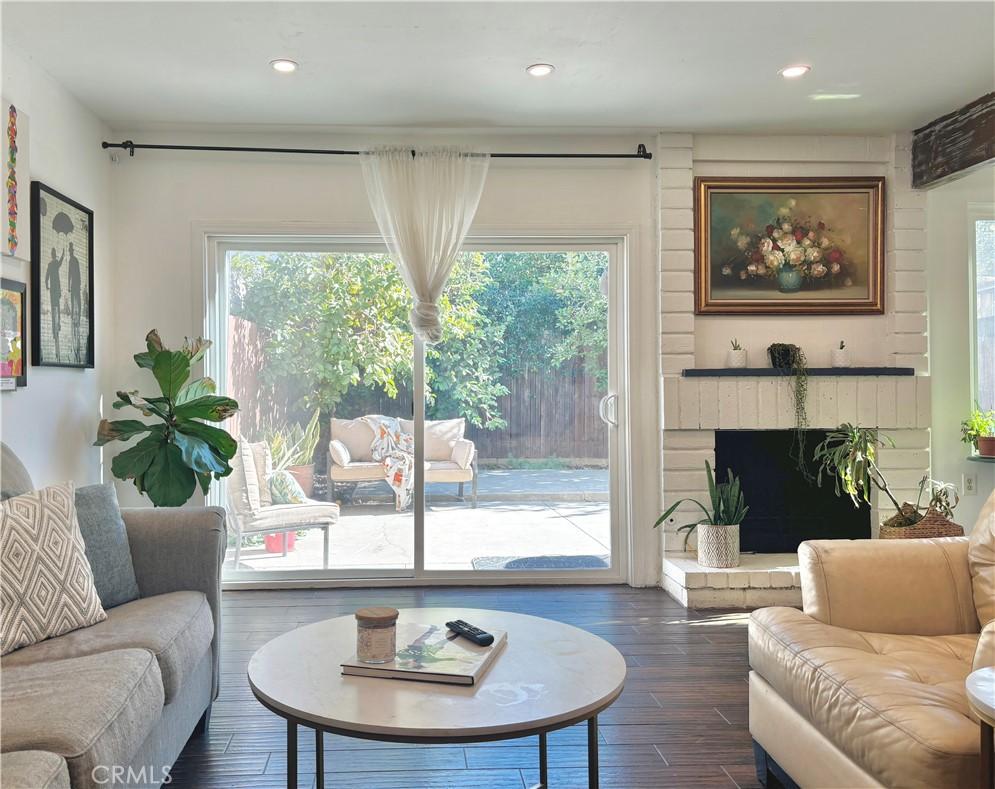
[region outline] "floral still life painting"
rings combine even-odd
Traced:
[[[883,313],[883,178],[765,179],[697,178],[695,184],[695,221],[696,313],[821,314]]]

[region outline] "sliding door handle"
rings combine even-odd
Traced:
[[[600,419],[606,424],[612,427],[618,427],[617,416],[617,407],[618,395],[615,393],[610,393],[601,398],[598,409]]]

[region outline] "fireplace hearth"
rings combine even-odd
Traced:
[[[866,502],[856,509],[848,496],[836,496],[834,480],[824,478],[822,486],[807,481],[791,456],[793,430],[716,430],[715,435],[716,476],[724,482],[728,467],[740,478],[750,510],[740,529],[741,552],[794,553],[802,541],[813,539],[864,539],[871,537],[871,511]],[[807,432],[805,452],[810,473],[815,476],[816,467],[811,458],[814,449],[825,437],[825,431],[811,430]]]

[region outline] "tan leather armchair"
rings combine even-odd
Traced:
[[[752,612],[749,630],[750,672],[750,724],[761,781],[770,773],[804,787],[975,787],[978,783],[980,731],[967,703],[963,680],[974,668],[991,664],[995,650],[995,624],[989,624],[988,600],[995,609],[995,589],[989,581],[995,547],[995,492],[969,538],[907,540],[811,541],[799,546],[804,611],[775,607]],[[979,616],[987,625],[981,639]]]

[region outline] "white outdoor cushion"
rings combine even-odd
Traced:
[[[334,438],[329,444],[329,453],[334,464],[343,467],[349,465],[351,458],[349,450],[343,442]]]
[[[373,429],[361,419],[343,419],[331,418],[331,439],[341,441],[348,451],[352,461],[368,462],[372,461],[371,447],[374,437]]]
[[[299,524],[303,525],[320,523],[324,522],[335,523],[339,517],[339,504],[308,501],[303,504],[274,505],[262,509],[251,518],[244,531],[264,531],[268,529]]]
[[[452,456],[452,451],[454,442],[463,438],[465,427],[465,420],[460,418],[445,420],[431,420],[425,422],[425,459],[431,461],[449,461]],[[403,432],[414,433],[414,424],[412,420],[400,419],[400,427]]]
[[[244,494],[250,509],[254,511],[264,506],[272,505],[272,497],[269,487],[268,478],[272,470],[272,462],[268,446],[265,442],[251,443],[242,440],[239,445],[239,452],[243,474]]]
[[[469,468],[473,459],[474,449],[474,443],[466,439],[460,439],[454,442],[452,451],[451,460],[462,468],[465,469]]]
[[[448,461],[426,461],[425,466],[425,477],[427,482],[446,483],[453,483],[466,482],[472,480],[472,470],[461,468],[456,462]]]
[[[328,471],[332,480],[338,482],[367,481],[385,479],[385,473],[383,464],[372,461],[360,461],[353,460],[346,466],[333,465]]]

